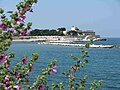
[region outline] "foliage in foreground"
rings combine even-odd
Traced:
[[[53,90],[57,89],[61,90],[65,88],[66,88],[62,82],[58,83],[60,84],[55,84],[53,83],[50,87],[47,83],[47,76],[57,72],[56,60],[54,59],[49,63],[47,68],[42,69],[42,74],[37,76],[35,82],[31,85],[29,85],[30,79],[28,76],[29,76],[29,74],[32,70],[33,66],[35,62],[38,58],[40,56],[36,53],[33,53],[31,58],[32,59],[28,60],[27,56],[23,56],[18,64],[17,62],[16,65],[12,68],[10,68],[12,64],[11,63],[11,59],[14,58],[14,52],[9,53],[7,54],[6,52],[10,46],[11,44],[12,38],[14,33],[17,33],[18,36],[25,36],[31,28],[32,23],[30,22],[27,23],[24,21],[26,17],[26,13],[29,12],[33,12],[32,6],[38,1],[36,0],[24,0],[24,2],[20,2],[17,6],[16,4],[17,10],[15,11],[9,11],[6,13],[10,15],[11,16],[7,18],[6,14],[2,8],[0,8],[0,49],[0,90],[22,90],[26,89],[31,90],[37,89],[38,90]],[[87,81],[88,77],[87,75],[80,79],[78,83],[76,80],[76,72],[79,72],[80,68],[83,68],[86,63],[88,63],[88,59],[87,61],[88,55],[88,51],[87,51],[84,49],[81,50],[82,53],[79,58],[71,54],[71,57],[77,62],[73,64],[68,71],[69,72],[64,72],[61,74],[66,75],[64,76],[68,78],[68,89],[71,90],[85,90],[85,84]],[[89,89],[91,90],[95,90],[101,86],[102,82],[101,80],[99,81],[94,80]],[[88,45],[87,46],[88,48]]]

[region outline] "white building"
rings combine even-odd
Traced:
[[[95,35],[95,31],[93,30],[79,30],[77,27],[73,26],[72,26],[70,30],[66,32],[65,36],[66,35],[76,37],[80,36],[83,37],[90,36],[91,39],[91,37],[100,38],[100,35]]]
[[[80,29],[76,28],[78,27],[72,26],[70,30],[73,31],[78,31]]]

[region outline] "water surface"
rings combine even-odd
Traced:
[[[34,78],[37,75],[41,74],[41,69],[47,67],[47,63],[51,61],[53,59],[51,58],[56,58],[57,62],[57,73],[55,73],[48,77],[48,80],[51,82],[56,82],[58,83],[62,81],[63,83],[67,84],[68,78],[63,76],[62,74],[61,74],[63,70],[67,71],[74,63],[74,62],[70,56],[70,54],[73,54],[79,57],[80,55],[80,49],[79,47],[61,46],[51,45],[47,45],[37,44],[37,42],[13,42],[8,52],[12,51],[16,52],[15,57],[12,61],[13,64],[19,62],[23,55],[27,55],[29,59],[30,58],[34,52],[39,53],[39,58],[36,62],[33,69],[33,72],[30,73],[30,78]],[[87,83],[87,87],[94,79],[99,80],[104,80],[104,82],[101,89],[99,90],[120,90],[120,53],[120,49],[118,48],[113,48],[109,49],[105,48],[90,48],[88,49],[90,58],[89,59],[89,63],[84,67],[86,68],[82,69],[78,72],[77,73],[77,78],[84,76],[86,74],[88,74],[89,78]],[[110,38],[105,41],[95,42],[95,44],[105,44],[120,45],[120,39],[118,38]],[[31,81],[32,82],[34,79]],[[66,88],[65,90],[67,90]]]

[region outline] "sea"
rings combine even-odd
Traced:
[[[28,61],[32,56],[32,53],[37,53],[39,54],[39,58],[35,63],[33,67],[32,72],[30,72],[30,84],[31,84],[35,81],[35,77],[38,75],[41,75],[41,72],[42,68],[46,68],[48,63],[51,62],[52,59],[56,59],[57,72],[55,73],[50,74],[52,75],[47,76],[48,84],[48,86],[51,86],[52,83],[57,83],[63,82],[63,83],[65,86],[64,90],[68,90],[68,77],[62,75],[62,72],[68,72],[68,71],[70,68],[75,62],[71,57],[70,55],[73,54],[77,57],[80,57],[81,53],[81,47],[66,46],[50,45],[38,44],[38,42],[12,42],[12,44],[8,50],[7,52],[15,52],[15,56],[11,61],[11,66],[13,66],[18,62],[19,62],[21,58],[25,55],[29,56],[28,57]],[[81,77],[82,78],[85,76],[83,75],[88,75],[88,79],[86,83],[86,89],[84,90],[90,90],[88,89],[93,81],[94,80],[103,80],[103,84],[102,84],[101,88],[97,89],[98,90],[120,90],[120,48],[87,48],[86,51],[87,49],[89,53],[87,54],[91,57],[88,58],[88,62],[85,66],[84,68],[80,68],[80,70],[76,72],[76,81],[79,82]],[[115,45],[120,46],[120,38],[107,38],[107,41],[101,41],[93,42],[94,44],[111,45]],[[80,42],[78,43],[83,43],[84,42]],[[75,42],[77,43],[79,42]]]

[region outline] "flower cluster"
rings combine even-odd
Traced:
[[[6,61],[7,55],[6,53],[2,53],[1,55],[0,53],[0,64],[4,63]]]
[[[8,25],[6,25],[2,23],[1,22],[0,27],[3,31],[6,31],[8,27],[6,26]]]
[[[9,75],[5,75],[5,76],[0,84],[0,87],[4,89],[5,90],[11,90],[11,83],[13,83],[13,82],[10,77]],[[13,85],[12,88],[17,90],[21,90],[21,87],[16,84],[17,85]]]
[[[32,28],[30,28],[32,24],[33,23],[29,22],[26,24],[24,21],[26,17],[26,13],[29,12],[33,12],[32,5],[37,2],[37,0],[25,0],[24,2],[20,2],[17,6],[17,11],[10,11],[6,12],[11,14],[9,20],[5,14],[5,12],[1,7],[0,10],[0,71],[1,69],[0,76],[0,88],[3,90],[13,90],[13,89],[17,90],[21,90],[23,89],[21,85],[23,85],[29,81],[29,72],[31,72],[34,63],[38,58],[38,54],[34,53],[32,54],[33,56],[29,62],[27,56],[24,56],[19,63],[18,63],[14,66],[13,70],[10,69],[11,63],[10,65],[10,60],[14,57],[14,53],[12,52],[8,54],[6,54],[7,49],[8,49],[11,44],[12,38],[14,34],[14,33],[18,33],[18,37],[20,35],[22,36],[27,35],[28,31],[28,30]],[[39,86],[39,88],[40,88],[39,84],[37,87]]]
[[[44,90],[45,89],[45,85],[44,84],[40,84],[38,87],[38,90]]]

